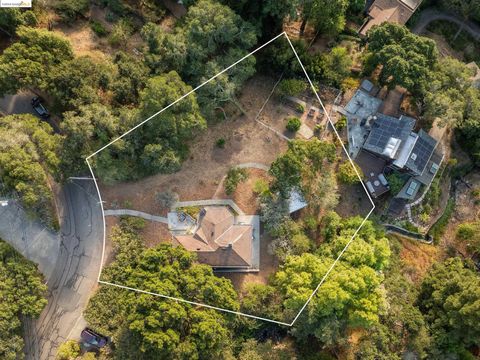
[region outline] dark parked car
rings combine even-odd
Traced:
[[[85,347],[90,347],[101,348],[105,346],[109,343],[109,338],[101,335],[88,328],[85,328],[81,333],[81,338],[82,342]]]
[[[43,119],[47,119],[50,115],[46,108],[45,108],[41,102],[41,99],[37,96],[33,98],[32,97],[31,104],[36,113]]]

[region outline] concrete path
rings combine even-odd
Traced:
[[[128,209],[116,209],[114,210],[105,210],[104,212],[105,216],[126,216],[124,215],[139,217],[148,220],[163,223],[168,224],[168,218],[153,215],[140,211]]]
[[[480,40],[480,26],[470,21],[466,21],[456,15],[440,11],[436,9],[429,8],[423,11],[422,10],[420,17],[414,27],[412,28],[412,32],[416,34],[420,34],[424,32],[428,25],[432,22],[436,20],[446,20],[454,23],[462,27],[463,30],[467,32],[477,40]]]
[[[200,200],[188,201],[178,202],[174,204],[173,208],[185,207],[190,206],[214,206],[216,205],[229,206],[239,215],[245,215],[245,214],[232,200],[228,199],[210,199],[206,200]]]
[[[47,279],[48,291],[48,304],[37,320],[25,320],[24,332],[26,360],[34,360],[55,359],[58,346],[68,339],[79,339],[81,330],[86,326],[82,314],[93,291],[96,287],[100,268],[103,245],[103,220],[98,197],[92,181],[85,180],[70,183],[64,186],[61,196],[57,199],[60,207],[61,229],[58,239],[58,256],[54,267]],[[55,245],[50,247],[55,250]]]

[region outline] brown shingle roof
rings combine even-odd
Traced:
[[[221,267],[249,267],[252,263],[252,241],[253,225],[239,225],[234,223],[235,219],[233,214],[226,206],[212,206],[206,207],[201,211],[198,221],[198,227],[194,234],[176,235],[173,236],[174,240],[190,251],[196,251],[200,262],[206,263],[212,266]]]
[[[368,11],[368,15],[370,16],[370,20],[361,27],[360,32],[361,35],[366,35],[367,31],[375,25],[379,25],[384,22],[388,22],[403,25],[408,21],[422,0],[375,0]]]

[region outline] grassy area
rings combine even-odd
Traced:
[[[448,200],[447,205],[442,215],[432,227],[430,228],[429,233],[433,238],[435,244],[437,244],[442,236],[445,232],[446,228],[455,208],[455,200],[452,198]]]

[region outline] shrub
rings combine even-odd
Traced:
[[[81,16],[84,17],[89,9],[89,0],[58,0],[54,2],[54,10],[60,17],[64,22],[72,21]]]
[[[339,181],[345,184],[355,184],[360,182],[360,180],[352,165],[349,161],[347,161],[342,164],[339,167],[337,176],[338,176]],[[361,177],[363,178],[363,174],[361,169],[357,166],[359,165],[354,164],[355,167]]]
[[[355,89],[359,87],[359,81],[356,79],[351,77],[347,77],[342,81],[341,88],[343,91],[351,89]]]
[[[216,146],[219,148],[224,148],[226,141],[224,138],[220,138],[216,140]]]
[[[107,35],[108,33],[107,29],[105,28],[101,22],[94,20],[90,20],[90,27],[95,34],[100,37],[103,37]]]
[[[283,79],[278,86],[278,91],[279,95],[284,96],[297,96],[299,95],[307,89],[307,85],[304,80],[294,79]]]
[[[247,169],[233,167],[228,171],[227,176],[225,182],[225,190],[227,195],[232,195],[239,183],[244,181],[248,178],[248,174],[246,170]]]
[[[340,119],[335,123],[335,128],[336,126],[337,131],[341,131],[345,128],[347,124],[347,120],[346,116],[342,115]]]
[[[129,21],[127,21],[123,19],[119,21],[114,25],[111,33],[108,40],[110,44],[110,45],[115,46],[124,45],[127,43],[128,39],[132,32],[132,28],[128,22]]]
[[[299,118],[297,117],[290,117],[287,122],[286,129],[292,132],[295,132],[299,130],[301,126],[301,122]]]
[[[254,193],[258,194],[259,195],[268,195],[269,191],[269,187],[268,182],[262,179],[259,179],[255,181],[253,188]]]
[[[301,104],[297,104],[295,110],[296,108],[296,111],[300,113],[304,113],[305,111],[305,107]]]
[[[387,180],[389,184],[391,193],[393,194],[397,194],[403,187],[406,181],[400,176],[397,173],[393,173],[387,176]]]
[[[458,239],[465,240],[471,239],[476,233],[477,229],[476,228],[473,224],[465,223],[464,224],[460,224],[457,229],[456,236]]]
[[[59,360],[72,360],[76,358],[80,355],[80,347],[78,343],[76,341],[72,340],[68,340],[60,345],[58,349],[56,359]]]
[[[156,200],[162,208],[170,209],[179,199],[179,197],[177,193],[176,193],[172,191],[168,190],[163,192],[158,192],[154,195]]]
[[[120,219],[120,225],[122,229],[122,230],[135,233],[144,229],[146,225],[146,220],[142,218],[133,216],[121,216]]]

